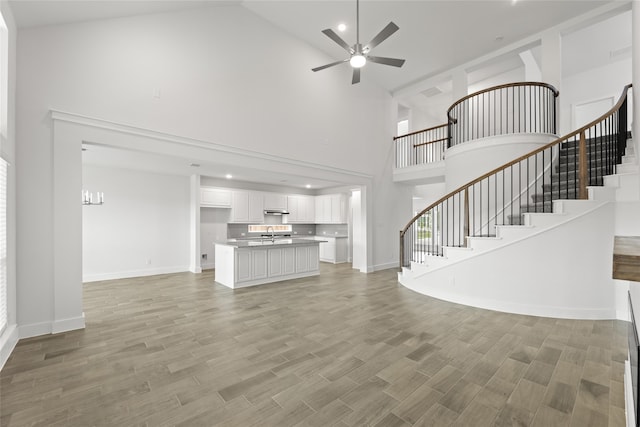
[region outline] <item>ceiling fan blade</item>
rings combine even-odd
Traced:
[[[365,46],[363,50],[369,51],[381,43],[398,30],[399,28],[395,23],[391,22],[381,31]]]
[[[391,58],[383,57],[367,56],[367,60],[376,63],[398,67],[402,67],[405,61],[404,59]]]
[[[332,30],[330,29],[326,29],[321,32],[323,33],[330,38],[336,43],[342,47],[348,52],[352,55],[353,51],[352,48],[339,36]]]
[[[349,61],[349,59],[344,59],[346,60],[337,61],[332,63],[317,67],[312,69],[312,71],[316,72],[333,66],[338,65],[345,62]]]
[[[360,82],[360,73],[361,69],[359,68],[353,68],[352,84],[356,84]]]

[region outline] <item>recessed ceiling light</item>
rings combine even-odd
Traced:
[[[312,187],[311,186],[310,184],[306,184],[306,186],[304,186],[308,189]]]
[[[230,174],[226,174],[225,177],[227,179],[232,179],[232,175]]]
[[[338,31],[342,32],[346,31],[347,27],[346,24],[342,23],[340,23],[337,28],[338,30]]]

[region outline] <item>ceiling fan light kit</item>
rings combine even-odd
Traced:
[[[402,59],[370,56],[369,53],[373,48],[381,43],[389,37],[399,29],[397,25],[391,22],[381,31],[367,44],[363,46],[359,41],[359,0],[356,0],[356,42],[353,46],[349,46],[340,36],[330,29],[326,29],[321,32],[330,38],[349,53],[350,58],[321,66],[311,69],[315,72],[337,65],[347,62],[349,62],[353,69],[352,84],[360,83],[360,70],[368,61],[385,65],[401,67],[406,60]]]

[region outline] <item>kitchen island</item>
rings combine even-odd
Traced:
[[[266,239],[264,240],[232,241],[215,244],[215,282],[231,288],[239,288],[297,278],[319,275],[319,245],[323,241],[307,239]]]

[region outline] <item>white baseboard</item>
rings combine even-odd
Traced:
[[[85,316],[83,311],[81,316],[75,318],[71,318],[67,319],[57,320],[52,323],[52,333],[59,333],[73,330],[84,329],[85,327]]]
[[[120,279],[126,278],[141,277],[163,274],[177,273],[190,271],[189,266],[177,266],[175,267],[164,267],[148,269],[124,271],[107,273],[88,274],[83,276],[83,283],[91,282]]]
[[[374,265],[372,268],[372,271],[379,271],[394,268],[399,268],[399,261],[394,261],[386,263]]]
[[[19,326],[19,338],[21,339],[50,334],[52,333],[52,322],[41,322],[24,325]]]
[[[471,296],[464,293],[430,287],[423,282],[413,281],[404,277],[399,274],[399,282],[407,288],[423,295],[450,302],[483,309],[515,314],[531,316],[571,319],[607,320],[616,318],[616,311],[614,307],[608,308],[594,308],[568,307],[545,305],[531,305],[520,302],[506,301],[497,300],[475,296]]]
[[[85,319],[84,312],[81,316],[74,318],[64,319],[47,322],[42,322],[19,326],[19,337],[20,339],[56,333],[59,333],[73,330],[82,329],[85,327]]]
[[[1,371],[10,356],[17,343],[19,338],[19,334],[17,326],[14,324],[6,326],[6,328],[0,336],[0,369]]]

